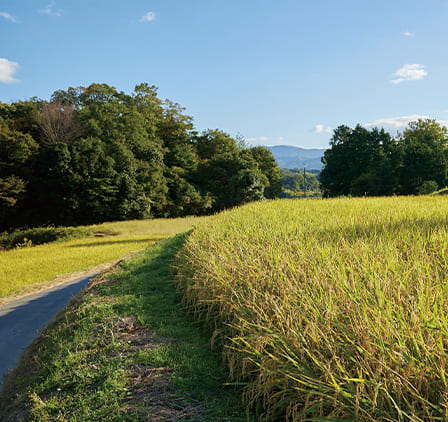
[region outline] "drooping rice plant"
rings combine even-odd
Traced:
[[[185,291],[185,304],[214,330],[213,342],[223,346],[223,353],[233,379],[245,385],[245,396],[249,406],[257,406],[264,420],[298,420],[421,421],[448,420],[448,198],[441,197],[311,200],[286,200],[252,204],[214,216],[193,231],[177,261],[180,285]]]

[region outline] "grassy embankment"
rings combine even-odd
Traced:
[[[166,219],[161,219],[107,223],[84,227],[88,231],[95,233],[97,237],[86,237],[79,239],[53,242],[48,244],[9,250],[0,250],[0,298],[19,293],[25,293],[35,288],[37,283],[42,283],[64,274],[82,270],[117,259],[130,252],[143,249],[163,239],[187,230],[200,221],[199,217],[188,217],[190,218]]]
[[[257,404],[264,412],[265,420],[294,420],[431,421],[448,419],[448,197],[438,197],[287,201],[252,204],[215,216],[199,226],[188,239],[177,264],[181,272],[179,282],[186,292],[185,301],[202,321],[206,321],[215,330],[214,342],[225,343],[224,356],[235,378],[245,384],[246,403]]]
[[[6,381],[4,391],[0,401],[0,421],[126,421],[147,420],[156,421],[179,420],[224,421],[245,421],[246,417],[241,405],[241,394],[228,387],[222,387],[226,379],[219,355],[211,352],[208,346],[209,337],[199,331],[180,305],[181,295],[175,288],[170,265],[184,240],[182,236],[176,236],[149,248],[137,258],[124,263],[107,277],[96,279],[84,295],[75,300],[26,352],[19,365]]]

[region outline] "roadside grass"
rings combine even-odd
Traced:
[[[224,345],[223,356],[235,379],[245,384],[245,395],[248,405],[258,404],[264,413],[259,420],[330,421],[447,421],[448,414],[448,196],[437,196],[311,200],[284,200],[252,204],[220,214],[204,222],[189,236],[178,259],[179,283],[185,291],[184,303],[214,330],[214,342]]]
[[[198,217],[188,217],[186,218],[142,220],[106,223],[83,227],[87,231],[92,231],[97,237],[87,237],[65,241],[58,241],[36,246],[17,249],[0,251],[0,298],[27,292],[29,287],[52,279],[60,275],[87,269],[96,265],[115,260],[132,251],[141,250],[167,237],[186,231],[202,219]]]
[[[208,333],[201,332],[180,305],[181,295],[174,285],[170,265],[184,241],[185,235],[178,235],[149,248],[133,260],[123,263],[106,277],[97,277],[85,293],[74,300],[27,350],[16,369],[6,378],[0,406],[0,420],[5,421],[57,421],[128,421],[147,420],[156,421],[179,420],[212,421],[249,421],[241,405],[241,392],[224,385],[226,376],[219,353],[210,351]]]

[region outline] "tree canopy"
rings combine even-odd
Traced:
[[[195,131],[192,119],[179,104],[158,99],[156,87],[144,83],[136,86],[131,95],[121,92],[106,84],[92,84],[87,87],[70,88],[54,92],[49,102],[35,98],[10,104],[0,103],[0,229],[6,229],[17,226],[33,226],[43,224],[87,224],[110,220],[207,214],[250,201],[276,197],[281,190],[280,172],[271,152],[263,147],[250,148],[221,130]]]
[[[353,129],[343,125],[335,129],[330,144],[330,148],[325,151],[322,161],[324,166],[320,176],[322,194],[328,197],[344,195],[363,196],[380,196],[395,194],[411,194],[426,193],[447,185],[448,149],[447,129],[439,125],[436,121],[428,119],[421,119],[415,122],[411,122],[405,132],[394,138],[382,129],[373,128],[369,130],[359,125]]]

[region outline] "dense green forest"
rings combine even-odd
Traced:
[[[335,129],[330,144],[330,148],[326,150],[322,160],[324,167],[320,175],[321,188],[323,196],[330,197],[346,195],[359,196],[384,196],[396,194],[405,195],[426,194],[447,186],[448,164],[448,134],[447,129],[431,119],[421,119],[410,123],[408,127],[403,133],[393,137],[382,129],[375,129],[369,130],[359,125],[353,129],[343,125]]]
[[[145,84],[138,85],[129,96],[105,84],[93,84],[88,87],[70,88],[54,92],[49,102],[35,98],[10,104],[0,103],[0,229],[7,229],[19,226],[91,224],[111,220],[208,214],[254,200],[277,197],[282,190],[279,169],[270,151],[262,147],[249,147],[241,140],[235,139],[221,130],[195,131],[192,119],[179,104],[158,99],[156,87]]]
[[[282,191],[279,195],[280,198],[300,198],[314,196],[320,196],[320,191],[319,180],[320,170],[308,170],[295,168],[295,169],[280,168],[281,175]]]

